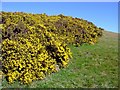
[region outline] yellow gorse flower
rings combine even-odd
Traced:
[[[2,58],[3,71],[9,83],[11,83],[17,80],[21,81],[23,83],[28,84],[32,82],[33,80],[37,80],[45,78],[47,74],[52,74],[50,73],[57,72],[61,67],[66,67],[72,57],[72,52],[71,54],[70,48],[68,48],[67,44],[73,44],[77,46],[81,45],[83,43],[87,43],[92,44],[96,43],[98,38],[103,35],[102,34],[102,29],[97,27],[92,23],[82,19],[77,18],[73,18],[69,16],[65,16],[61,14],[56,16],[48,16],[45,14],[30,14],[17,12],[13,13],[9,12],[2,12],[2,21],[3,21],[0,25],[0,29],[2,26],[2,40],[3,40],[1,45],[2,49],[2,54],[3,60]]]

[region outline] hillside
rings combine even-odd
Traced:
[[[74,18],[70,16],[65,16],[61,14],[59,15],[49,16],[45,14],[35,14],[19,12],[1,12],[2,20],[0,24],[2,32],[0,36],[1,38],[0,42],[1,42],[0,46],[2,47],[1,52],[2,52],[0,60],[2,64],[2,70],[4,78],[3,82],[3,87],[40,87],[38,88],[46,87],[44,88],[51,87],[65,87],[69,88],[80,87],[117,87],[117,72],[118,64],[117,66],[118,58],[118,38],[117,34],[105,31],[101,28],[96,26],[91,22],[78,18]]]
[[[100,38],[98,43],[94,45],[86,45],[88,44],[79,47],[75,47],[71,45],[69,46],[71,49],[73,54],[73,58],[67,68],[63,69],[55,74],[53,74],[49,76],[47,76],[47,78],[41,81],[37,81],[33,82],[30,86],[23,85],[19,85],[18,81],[11,85],[7,84],[7,83],[4,78],[2,85],[3,83],[3,87],[8,88],[12,87],[17,88],[73,88],[82,87],[82,88],[86,87],[90,87],[95,88],[95,87],[100,88],[117,88],[118,86],[118,34],[109,32],[108,31],[104,31],[103,34],[104,35]]]

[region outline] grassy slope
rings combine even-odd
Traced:
[[[118,87],[118,38],[117,34],[108,32],[104,32],[104,33],[103,37],[99,39],[99,42],[94,45],[84,45],[79,47],[69,46],[71,48],[73,55],[73,57],[67,68],[63,69],[56,73],[49,76],[44,80],[39,81],[35,81],[30,85],[29,86],[21,85],[16,81],[15,83],[11,85],[7,84],[5,80],[3,80],[3,87],[10,88],[10,87],[19,88],[25,87],[28,88],[65,88],[86,87]]]

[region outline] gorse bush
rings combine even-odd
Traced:
[[[22,83],[28,84],[32,82],[33,80],[37,80],[42,79],[46,77],[46,75],[56,72],[61,68],[65,68],[69,62],[70,58],[72,58],[72,54],[67,46],[67,44],[74,44],[77,46],[82,45],[80,44],[87,43],[92,44],[97,42],[98,37],[102,36],[102,30],[104,29],[98,28],[92,23],[82,19],[74,18],[67,16],[62,15],[54,16],[48,16],[45,14],[31,14],[19,12],[12,13],[10,12],[2,12],[2,22],[0,22],[0,24],[2,32],[2,39],[1,43],[2,47],[2,62],[3,72],[5,75],[6,79],[9,83],[13,83],[15,80],[19,80]]]
[[[11,83],[15,80],[19,80],[23,82],[24,83],[29,83],[37,79],[42,79],[46,76],[45,75],[58,71],[57,69],[57,65],[59,65],[59,69],[60,67],[64,67],[68,64],[69,58],[70,60],[71,54],[69,48],[66,47],[66,44],[62,43],[56,39],[53,38],[51,34],[47,32],[44,27],[40,27],[44,30],[43,32],[39,29],[33,30],[35,29],[34,27],[32,28],[28,27],[31,29],[26,33],[28,34],[20,35],[16,36],[16,38],[12,40],[8,39],[5,39],[2,43],[2,47],[3,67],[3,71],[6,75],[7,80]],[[51,40],[48,40],[48,38],[51,38]]]
[[[73,18],[69,16],[65,16],[61,14],[62,15],[54,16],[48,16],[45,14],[31,14],[20,12],[10,13],[12,12],[2,12],[2,19],[1,26],[3,27],[2,34],[3,39],[10,38],[12,34],[13,35],[17,33],[25,33],[27,29],[26,28],[30,26],[37,27],[38,29],[40,24],[45,26],[47,28],[48,32],[51,32],[58,35],[60,40],[65,41],[63,42],[70,43],[80,45],[84,43],[96,43],[99,37],[102,36],[102,30],[104,29],[96,27],[92,22],[89,22],[86,20],[81,19],[77,18]]]

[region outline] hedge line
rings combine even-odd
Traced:
[[[0,24],[2,32],[2,39],[1,43],[2,47],[2,56],[3,74],[4,72],[6,78],[9,83],[13,83],[15,80],[19,80],[23,83],[28,84],[32,82],[34,80],[43,79],[48,74],[59,71],[60,68],[62,68],[66,67],[69,62],[70,58],[72,58],[72,54],[70,50],[67,45],[68,44],[73,44],[76,46],[78,46],[84,43],[87,43],[92,44],[96,43],[99,37],[102,36],[102,30],[104,29],[96,27],[92,22],[89,22],[85,20],[62,15],[62,14],[54,16],[49,16],[45,14],[34,14],[19,12],[3,12],[1,13],[2,17],[2,21],[0,21]]]

